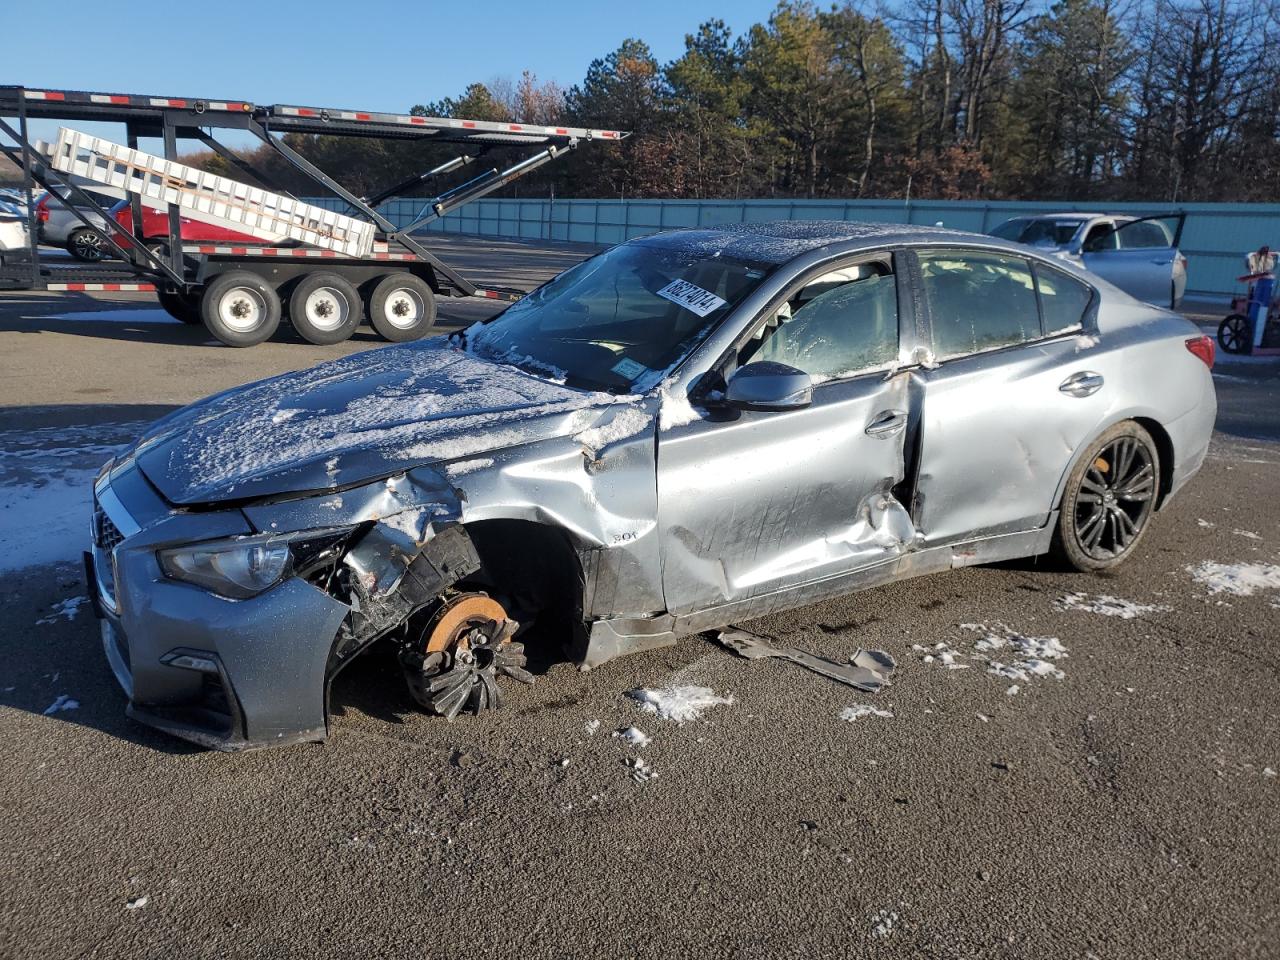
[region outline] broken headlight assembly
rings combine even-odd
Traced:
[[[345,527],[303,531],[286,534],[263,534],[196,543],[157,551],[157,559],[162,570],[168,578],[199,586],[224,598],[240,600],[255,597],[293,574],[301,574],[338,557],[354,529]]]

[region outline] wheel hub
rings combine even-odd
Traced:
[[[534,678],[524,669],[526,661],[523,644],[511,640],[519,625],[508,617],[501,604],[482,594],[462,594],[443,603],[417,637],[410,640],[402,650],[400,659],[411,694],[421,706],[450,720],[464,709],[477,713],[502,706],[502,696],[496,679],[503,674],[521,683],[532,683]]]

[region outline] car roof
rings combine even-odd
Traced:
[[[781,220],[766,222],[727,224],[715,226],[680,229],[637,238],[629,243],[705,255],[722,255],[745,261],[775,264],[781,264],[818,249],[838,244],[844,250],[933,242],[977,243],[993,247],[1005,246],[1002,242],[985,235],[929,226],[861,221],[815,220]]]

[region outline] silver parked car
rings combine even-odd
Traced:
[[[1184,214],[1137,218],[1131,216],[1094,213],[1063,213],[1010,219],[991,232],[993,236],[1034,246],[1077,263],[1138,299],[1177,310],[1186,294],[1188,260],[1179,250]]]
[[[1215,416],[1212,342],[1182,317],[1134,301],[1092,275],[1025,247],[945,230],[835,222],[788,222],[672,232],[628,242],[572,268],[494,318],[447,337],[358,354],[219,394],[162,419],[97,478],[90,570],[107,656],[139,720],[223,750],[325,738],[331,679],[375,639],[392,638],[414,699],[446,717],[499,704],[501,683],[526,679],[522,641],[560,636],[581,666],[672,643],[678,636],[902,578],[1054,550],[1079,571],[1106,570],[1132,554],[1156,512],[1202,465]]]
[[[85,204],[64,187],[56,187],[54,191],[44,193],[36,203],[39,243],[63,247],[77,259],[86,262],[96,262],[113,255],[102,235],[108,221],[96,208]],[[108,210],[125,196],[124,192],[115,188],[95,184],[90,187],[80,187],[98,207]],[[89,226],[73,212],[72,207],[80,211],[93,226]]]

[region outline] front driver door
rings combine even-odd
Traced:
[[[891,493],[903,478],[909,374],[886,375],[899,361],[899,290],[891,256],[825,267],[801,279],[750,324],[719,372],[728,378],[738,366],[757,360],[772,360],[802,369],[814,378],[813,401],[807,408],[782,412],[735,412],[724,409],[695,417],[682,402],[666,398],[658,439],[658,514],[663,553],[663,583],[668,609],[677,616],[731,604],[748,605],[790,588],[831,578],[898,556],[913,534],[908,515]]]

